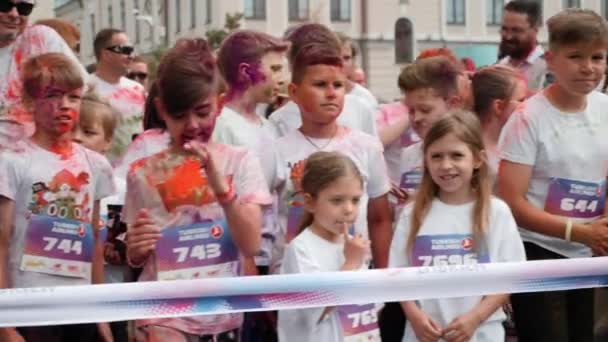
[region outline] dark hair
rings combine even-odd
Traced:
[[[182,38],[177,41],[174,47],[169,50],[162,58],[159,68],[158,86],[159,96],[169,115],[181,113],[191,108],[203,98],[207,97],[217,92],[218,75],[216,63],[207,41],[201,38],[190,39]]]
[[[323,190],[342,177],[351,176],[358,178],[363,186],[363,179],[361,174],[355,163],[347,156],[338,152],[330,152],[320,151],[312,154],[306,159],[301,182],[301,189],[302,193],[307,194],[314,198]],[[313,214],[304,210],[300,220],[298,232],[300,232],[312,224],[314,220]]]
[[[461,73],[461,66],[454,63],[449,57],[443,56],[437,56],[415,60],[417,61],[404,67],[399,76],[398,83],[400,89],[406,93],[412,90],[427,88],[431,88],[436,92],[438,96],[446,98],[454,94],[458,94],[458,79]]]
[[[316,65],[326,65],[342,67],[343,63],[340,52],[333,47],[326,44],[312,43],[300,48],[297,55],[295,55],[292,66],[292,82],[297,84],[301,82],[305,75],[308,67]]]
[[[97,60],[99,60],[102,52],[105,48],[107,48],[111,41],[114,35],[124,33],[124,31],[118,29],[112,28],[103,29],[96,34],[93,44],[94,48],[94,52]]]
[[[237,31],[231,34],[222,42],[217,55],[218,63],[218,67],[223,78],[230,87],[238,86],[242,81],[239,74],[239,64],[243,63],[247,63],[253,66],[254,70],[256,69],[265,55],[270,52],[285,52],[288,48],[288,43],[265,33],[248,30]]]
[[[562,11],[548,19],[547,24],[549,35],[549,48],[552,49],[564,45],[572,45],[582,43],[598,45],[605,48],[608,44],[608,28],[605,20],[592,10],[574,8],[570,8]]]
[[[527,20],[531,27],[537,27],[541,26],[542,22],[542,11],[541,4],[535,1],[525,0],[514,0],[509,2],[504,6],[504,11],[508,11],[517,13],[527,15]]]
[[[154,101],[159,95],[158,86],[158,81],[154,81],[150,87],[149,92],[147,96],[144,109],[143,126],[144,130],[155,129],[155,128],[164,130],[167,128],[165,122],[160,117],[157,111]]]
[[[321,44],[327,45],[327,49],[336,49],[338,56],[341,56],[341,45],[336,35],[330,29],[323,25],[315,23],[308,23],[297,26],[286,35],[286,39],[291,43],[288,53],[288,58],[291,65],[293,65],[295,58],[303,47],[313,43]]]

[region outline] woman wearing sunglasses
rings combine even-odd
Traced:
[[[27,26],[29,16],[35,8],[35,0],[0,0],[0,149],[7,146],[13,145],[15,141],[33,133],[32,117],[24,108],[21,101],[22,87],[20,76],[21,64],[30,57],[50,52],[57,52],[66,54],[71,60],[77,64],[84,78],[88,76],[86,70],[81,65],[71,49],[65,42],[53,29],[41,25]]]

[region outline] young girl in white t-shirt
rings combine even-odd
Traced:
[[[496,262],[525,261],[525,255],[522,242],[510,210],[504,202],[492,196],[488,175],[488,168],[479,121],[471,112],[457,111],[436,122],[428,132],[423,143],[424,163],[422,181],[414,203],[407,206],[400,216],[390,250],[389,267],[454,266]],[[443,299],[430,299],[400,303],[408,319],[403,341],[504,341],[504,330],[502,325],[505,315],[501,308],[508,298],[507,294]]]
[[[349,228],[355,221],[359,212],[359,202],[363,195],[363,178],[354,162],[347,156],[337,152],[315,152],[307,159],[301,183],[304,205],[304,209],[299,226],[299,233],[287,246],[281,269],[282,274],[360,270],[367,268],[370,257],[370,242],[360,234],[349,235]],[[292,342],[305,341],[380,341],[377,319],[377,309],[375,304],[291,310],[280,311],[278,321],[279,340]],[[353,320],[354,315],[363,319]]]

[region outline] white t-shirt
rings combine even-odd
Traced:
[[[399,219],[390,249],[389,267],[393,268],[418,266],[463,265],[474,263],[518,262],[526,259],[523,244],[518,232],[516,224],[509,207],[502,201],[496,198],[491,199],[489,211],[489,221],[484,234],[484,242],[477,245],[477,250],[474,249],[475,245],[472,228],[473,224],[472,216],[475,202],[459,205],[448,205],[435,198],[432,203],[429,212],[425,218],[415,241],[411,256],[407,255],[406,248],[413,211],[413,204],[406,206]],[[447,327],[455,318],[469,311],[482,300],[481,295],[472,297],[421,300],[417,302],[420,308],[443,328]],[[480,325],[471,341],[480,342],[504,341],[504,329],[500,324],[506,317],[503,311],[499,309]],[[403,341],[417,341],[412,327],[407,324]]]
[[[552,105],[543,93],[538,93],[520,106],[511,116],[502,131],[500,141],[501,160],[527,165],[533,168],[526,197],[530,204],[555,215],[569,217],[578,222],[588,222],[604,214],[606,177],[608,173],[608,107],[608,96],[594,91],[587,96],[587,108],[581,113],[566,113],[560,111]],[[520,227],[523,239],[559,254],[570,258],[591,256],[591,250],[582,244],[548,236]]]
[[[301,273],[334,272],[341,269],[345,261],[343,250],[345,242],[331,242],[317,235],[307,228],[301,232],[298,236],[287,245],[283,262],[280,273],[285,274]],[[338,312],[335,308],[330,314],[326,315],[322,321],[318,323],[325,308],[315,308],[279,311],[278,316],[277,329],[279,341],[296,342],[322,341],[327,342],[343,342],[343,331]],[[365,270],[369,266],[364,263],[360,269]]]
[[[377,135],[376,125],[374,117],[375,113],[375,109],[371,108],[363,101],[356,96],[347,94],[344,99],[344,107],[337,119],[337,123],[346,127],[364,132],[371,135]],[[297,129],[302,125],[301,113],[296,103],[289,101],[283,106],[272,113],[268,119],[275,124],[280,136],[283,136],[292,130]]]
[[[401,157],[404,150],[408,147],[420,141],[420,139],[411,127],[403,132],[399,138],[387,146],[385,146],[384,155],[386,160],[389,177],[391,181],[396,184],[399,184],[401,177]],[[393,125],[395,122],[408,115],[406,106],[400,101],[392,103],[380,105],[376,114],[376,122],[378,129]]]
[[[368,135],[362,132],[340,126],[340,130],[333,139],[315,139],[306,137],[298,130],[293,130],[286,135],[276,140],[273,145],[274,149],[265,154],[262,160],[262,166],[271,189],[276,190],[279,196],[276,239],[272,254],[271,271],[278,271],[286,241],[295,236],[298,221],[302,209],[302,199],[299,193],[300,183],[306,159],[315,152],[320,150],[313,145],[319,146],[324,151],[335,151],[340,152],[351,158],[361,172],[364,182],[364,195],[360,201],[359,213],[355,226],[355,231],[368,237],[367,215],[367,206],[370,198],[376,198],[389,193],[390,185],[382,152],[382,146],[377,137]]]
[[[112,84],[101,79],[95,74],[90,74],[90,84],[94,86],[95,91],[103,98],[107,100],[115,111],[119,114],[119,119],[114,134],[113,141],[107,154],[109,159],[114,163],[123,155],[128,146],[133,140],[133,135],[143,132],[143,119],[146,93],[144,87],[139,83],[122,76],[117,84]]]
[[[368,106],[375,110],[377,110],[379,104],[375,96],[366,88],[357,83],[354,83],[354,85],[352,89],[348,94],[353,95],[359,98],[365,102]]]
[[[234,146],[245,146],[258,157],[267,152],[268,146],[272,146],[275,139],[278,138],[278,132],[272,122],[260,116],[261,124],[256,124],[248,120],[240,114],[232,109],[224,106],[216,121],[212,137],[212,141]],[[255,258],[256,264],[262,266],[268,266],[272,249],[272,245],[274,240],[276,209],[276,198],[272,207],[265,210],[269,211],[264,214],[264,222],[261,233],[263,237],[260,255]]]
[[[90,284],[90,273],[85,276],[73,267],[73,263],[57,257],[61,249],[71,257],[74,252],[81,256],[91,252],[83,241],[81,252],[76,252],[76,243],[72,244],[73,249],[68,252],[61,248],[66,240],[71,246],[70,232],[64,229],[61,222],[66,219],[79,223],[91,223],[94,202],[110,195],[114,192],[114,186],[111,167],[105,157],[78,144],[73,144],[73,154],[67,158],[43,149],[28,139],[21,142],[18,149],[3,151],[0,155],[0,195],[13,200],[15,204],[13,220],[15,228],[10,243],[9,259],[8,263],[10,287],[18,288],[25,287],[60,286]],[[52,228],[42,228],[35,230],[39,217],[53,224]],[[86,235],[89,231],[79,231],[78,234]],[[50,248],[50,253],[41,252]],[[24,271],[24,265],[30,270]],[[65,275],[57,275],[60,271]],[[40,237],[42,230],[45,235]],[[71,276],[66,275],[66,270]]]
[[[262,124],[257,124],[250,121],[240,114],[232,109],[224,106],[216,121],[212,136],[212,141],[234,146],[244,146],[248,148],[257,155],[261,154],[266,147],[275,139],[279,136],[275,126],[268,120],[264,118],[260,118]]]
[[[7,145],[11,146],[16,141],[33,133],[33,119],[30,113],[23,108],[22,99],[23,86],[21,76],[23,63],[30,58],[45,53],[56,52],[65,54],[80,70],[86,84],[88,74],[70,48],[56,31],[47,26],[41,25],[28,26],[19,36],[14,43],[6,47],[0,49],[0,120],[0,147]]]
[[[242,257],[230,237],[230,228],[227,224],[224,210],[218,202],[205,174],[196,158],[172,154],[166,150],[133,163],[128,175],[126,201],[123,210],[124,220],[128,225],[134,223],[140,209],[145,208],[161,229],[166,239],[159,242],[155,251],[146,261],[138,281],[156,281],[160,279],[184,279],[226,277],[232,277],[241,275],[240,261]],[[257,158],[245,148],[218,144],[207,145],[214,154],[216,166],[232,185],[240,202],[258,204],[262,206],[270,205],[272,201],[265,179]],[[179,318],[153,319],[137,321],[138,326],[151,324],[171,327],[190,334],[215,334],[241,327],[243,314],[226,314]],[[195,247],[179,245],[189,241],[200,241],[206,249],[195,254]],[[185,253],[183,261],[175,261],[174,250],[188,248],[191,253]],[[187,227],[191,233],[182,235],[193,239],[181,240],[180,227]],[[170,243],[171,234],[176,235],[177,242]],[[224,221],[224,227],[218,230],[217,225]],[[204,228],[200,226],[210,223],[214,226]],[[205,258],[200,258],[200,253],[204,253]],[[174,265],[164,270],[167,264]]]

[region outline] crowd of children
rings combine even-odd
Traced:
[[[605,215],[608,168],[608,96],[595,90],[605,74],[608,45],[608,26],[603,18],[589,10],[568,9],[548,19],[549,45],[545,58],[555,82],[534,94],[528,93],[526,79],[508,65],[493,65],[469,73],[448,49],[427,50],[402,70],[396,82],[404,96],[395,103],[379,105],[373,95],[354,80],[354,42],[320,24],[300,24],[279,38],[247,29],[231,33],[216,52],[201,38],[180,39],[161,59],[156,79],[149,87],[143,113],[143,126],[128,147],[124,143],[137,123],[120,121],[108,87],[98,77],[90,87],[72,57],[59,53],[43,53],[26,60],[21,68],[22,103],[33,119],[33,134],[0,149],[0,286],[7,288],[72,285],[127,281],[163,281],[256,275],[365,270],[371,268],[435,266],[608,256],[608,219]],[[0,329],[0,341],[124,341],[223,341],[395,341],[504,342],[505,308],[512,306],[518,341],[594,341],[594,289],[568,291],[494,295],[289,310],[261,315],[228,314],[179,318],[152,318],[119,325],[106,323]],[[96,42],[97,58],[114,59],[126,46],[105,47],[122,32],[105,29]],[[260,103],[275,109],[268,117],[259,113]],[[366,314],[370,319],[354,324],[351,317]],[[139,117],[138,105],[124,110]],[[108,64],[97,75],[111,74]],[[287,92],[289,102],[276,102]],[[126,231],[112,231],[122,223]]]

